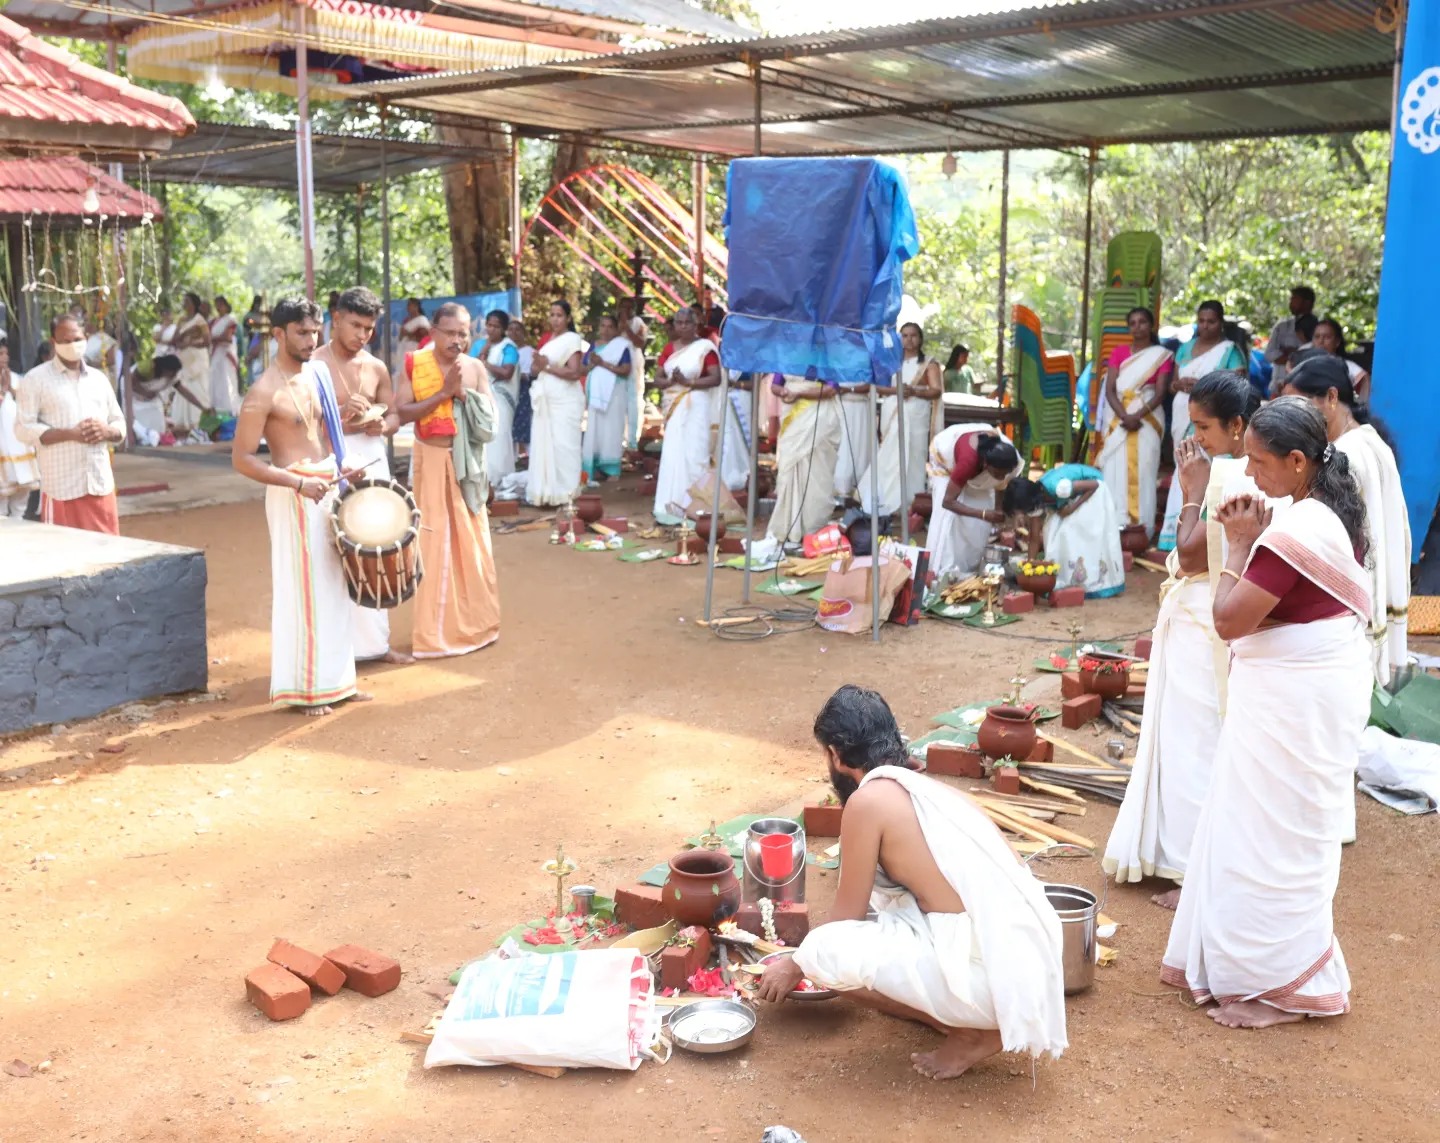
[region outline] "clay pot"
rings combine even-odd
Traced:
[[[1123,526],[1120,531],[1120,545],[1123,551],[1138,555],[1146,551],[1149,547],[1149,542],[1147,530],[1144,525],[1138,524]]]
[[[717,543],[726,535],[726,524],[723,517],[714,517],[710,512],[698,512],[694,514],[695,526],[695,532],[700,541],[708,547],[711,534],[713,529]]]
[[[762,466],[757,472],[757,497],[765,498],[773,495],[775,484],[775,476],[773,470]]]
[[[1098,695],[1105,699],[1116,699],[1124,696],[1129,689],[1129,660],[1121,656],[1100,652],[1094,652],[1082,657],[1079,675],[1082,689],[1085,693]],[[1083,664],[1091,659],[1117,664],[1118,669],[1099,672],[1093,669],[1086,669]]]
[[[1054,589],[1058,578],[1054,574],[1030,575],[1016,572],[1015,581],[1018,588],[1036,595],[1046,595]]]
[[[1009,757],[1019,759],[1027,759],[1034,750],[1037,740],[1037,730],[1027,709],[1004,705],[988,708],[977,734],[977,743],[982,753],[991,758]]]
[[[640,469],[643,474],[652,477],[657,477],[660,465],[660,457],[656,454],[647,452],[643,454],[640,463]]]
[[[705,850],[689,850],[676,855],[669,862],[670,871],[662,889],[662,907],[679,926],[697,925],[710,928],[731,917],[739,910],[742,892],[740,883],[736,877],[734,860],[728,853]]]
[[[600,520],[604,514],[603,497],[597,493],[586,493],[578,496],[574,502],[574,515],[587,524],[594,523]]]
[[[931,493],[927,492],[917,493],[912,502],[910,511],[928,520],[933,510],[933,498]]]

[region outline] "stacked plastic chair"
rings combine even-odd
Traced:
[[[1030,455],[1035,449],[1044,450],[1043,461],[1047,466],[1070,455],[1073,438],[1073,407],[1076,378],[1076,366],[1073,354],[1051,352],[1045,348],[1041,324],[1037,315],[1025,306],[1015,305],[1012,312],[1012,332],[1015,362],[1013,371],[1015,404],[1023,413],[1018,442],[1022,455]]]
[[[1162,244],[1159,236],[1151,232],[1126,232],[1113,237],[1106,249],[1106,286],[1099,291],[1092,306],[1090,343],[1093,348],[1089,372],[1090,382],[1084,405],[1086,423],[1093,431],[1108,360],[1115,347],[1130,340],[1126,317],[1131,308],[1146,307],[1159,320]]]

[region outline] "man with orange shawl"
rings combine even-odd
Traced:
[[[435,658],[468,654],[496,641],[500,623],[498,588],[486,507],[488,488],[484,466],[484,443],[493,436],[497,419],[486,366],[466,353],[471,342],[470,314],[458,303],[447,303],[436,310],[431,327],[432,343],[406,357],[396,393],[401,423],[416,423],[410,484],[421,513],[420,550],[424,575],[416,592],[413,646],[415,658]]]

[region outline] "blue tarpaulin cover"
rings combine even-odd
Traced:
[[[729,164],[725,223],[727,228],[729,312],[722,335],[722,360],[727,368],[758,373],[775,372],[849,383],[887,382],[901,366],[902,347],[894,325],[902,302],[902,265],[919,251],[916,223],[900,172],[875,159],[745,158]]]
[[[1436,353],[1425,330],[1433,329],[1436,256],[1440,248],[1440,212],[1435,208],[1440,189],[1440,2],[1409,4],[1390,179],[1373,376],[1373,405],[1393,431],[1416,556],[1429,529],[1440,491],[1440,381],[1436,375]]]

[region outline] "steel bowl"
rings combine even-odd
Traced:
[[[833,999],[839,995],[838,990],[818,988],[808,991],[793,990],[787,994],[787,999],[802,1002],[815,1002]],[[757,962],[761,965],[767,965],[780,959],[793,956],[793,952],[783,951],[764,956]]]
[[[734,1050],[747,1044],[753,1036],[756,1024],[756,1015],[753,1009],[741,1001],[723,998],[707,998],[676,1008],[669,1017],[669,1034],[676,1047],[699,1054],[717,1054]]]

